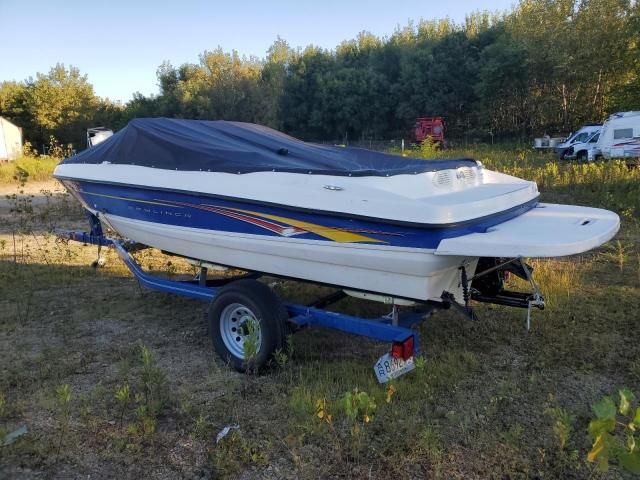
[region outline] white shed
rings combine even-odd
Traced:
[[[21,129],[4,118],[0,116],[0,161],[10,161],[14,160],[22,155],[22,134]]]

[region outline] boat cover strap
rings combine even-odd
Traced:
[[[78,154],[66,159],[61,163],[76,163],[99,164],[103,163],[126,164],[181,171],[209,171],[241,174],[245,173],[269,171],[346,176],[389,176],[403,174],[413,174],[476,165],[476,161],[469,159],[426,160],[355,148],[323,145],[304,142],[267,127],[250,123],[159,118],[133,119],[127,126],[103,142]]]

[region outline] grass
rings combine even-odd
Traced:
[[[37,182],[46,181],[51,179],[51,175],[61,159],[51,157],[43,156],[34,157],[30,156],[22,156],[14,161],[4,163],[0,163],[0,184],[10,184],[14,182],[14,178],[20,169],[28,174],[28,180]]]
[[[617,210],[624,220],[617,240],[595,251],[565,259],[531,260],[537,280],[549,303],[544,311],[534,312],[531,332],[525,331],[525,311],[478,305],[479,322],[470,322],[451,312],[439,312],[421,326],[423,351],[415,371],[393,382],[393,389],[376,383],[372,363],[389,347],[369,340],[324,330],[306,330],[292,336],[291,345],[267,375],[239,375],[213,355],[206,329],[206,304],[140,289],[112,250],[103,249],[105,268],[92,269],[96,248],[59,242],[45,230],[77,224],[82,214],[64,199],[52,199],[57,208],[37,206],[26,221],[0,209],[0,435],[27,424],[29,433],[0,450],[0,478],[37,475],[63,479],[91,473],[95,477],[314,478],[632,478],[615,468],[602,475],[586,459],[592,443],[587,430],[591,416],[590,405],[625,386],[640,394],[640,335],[636,314],[640,310],[639,173],[619,164],[556,164],[550,156],[522,150],[481,146],[471,150],[437,152],[451,156],[474,156],[491,168],[539,181],[543,200],[599,206]],[[188,264],[147,249],[135,254],[146,268],[175,275],[195,273]],[[289,300],[305,302],[323,290],[289,280],[277,288]],[[387,312],[383,306],[345,298],[335,308],[346,313],[371,315]],[[215,437],[225,426],[239,425],[217,444]],[[16,235],[15,249],[12,234],[17,223],[33,229]]]

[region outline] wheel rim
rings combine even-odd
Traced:
[[[260,350],[262,341],[260,323],[253,312],[246,306],[238,303],[234,303],[225,307],[220,316],[220,331],[223,342],[230,353],[236,357],[241,359],[245,359],[245,344],[251,336],[255,336],[256,340],[256,355]]]

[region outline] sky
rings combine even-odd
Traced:
[[[0,80],[24,80],[38,72],[45,73],[58,62],[77,67],[87,76],[97,95],[125,103],[130,100],[134,91],[149,95],[158,93],[156,70],[163,61],[169,61],[175,66],[185,63],[197,63],[199,53],[220,47],[225,51],[237,50],[241,55],[264,57],[268,48],[278,36],[295,48],[311,44],[330,49],[366,30],[380,37],[391,35],[396,28],[406,26],[409,20],[448,18],[462,23],[466,14],[478,10],[500,11],[511,10],[515,0],[454,0],[446,1],[368,0],[322,0],[318,1],[272,0],[219,1],[215,0],[107,0],[103,2],[68,0],[0,0],[0,21],[2,36]]]

